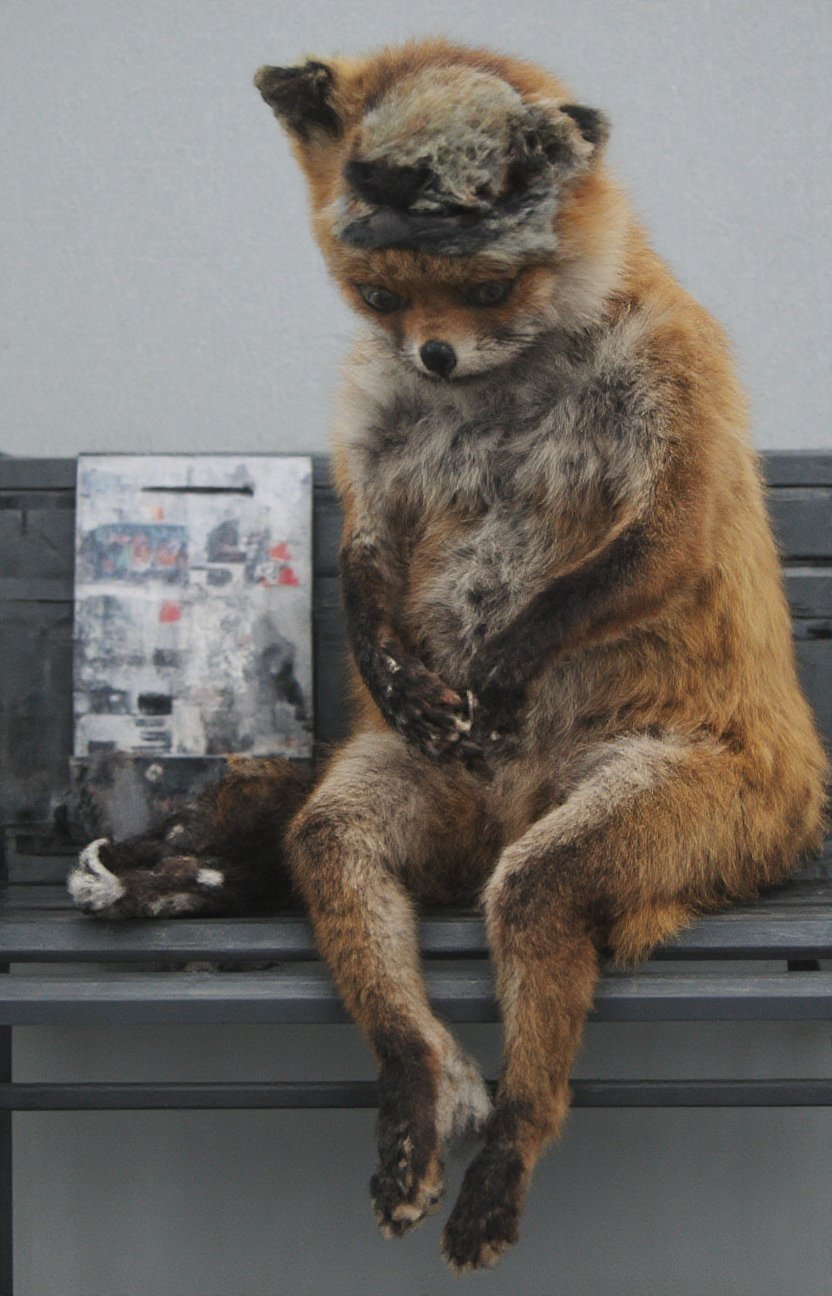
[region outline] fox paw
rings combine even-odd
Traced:
[[[519,1156],[503,1149],[486,1146],[470,1165],[464,1178],[460,1194],[442,1234],[441,1247],[446,1260],[453,1271],[458,1274],[493,1266],[518,1239],[525,1178]]]
[[[438,1156],[431,1156],[426,1163],[416,1152],[413,1138],[402,1129],[393,1146],[387,1148],[370,1183],[372,1208],[377,1222],[385,1238],[399,1237],[422,1221],[425,1217],[438,1209],[444,1192],[443,1168]]]

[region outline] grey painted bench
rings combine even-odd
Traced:
[[[17,1025],[320,1023],[345,1021],[344,1012],[313,947],[308,924],[300,917],[101,923],[71,909],[62,883],[75,849],[66,834],[70,745],[75,463],[71,460],[0,459],[0,613],[3,627],[0,663],[0,811],[3,829],[3,884],[0,918],[0,1293],[11,1293],[11,1113],[15,1110],[66,1110],[373,1106],[376,1092],[370,1082],[61,1084],[12,1081],[11,1030]],[[735,1020],[832,1020],[832,971],[821,962],[832,958],[832,849],[809,863],[797,880],[753,903],[699,922],[636,974],[607,973],[596,998],[595,1021]],[[765,457],[771,513],[781,545],[801,676],[828,743],[832,737],[832,455],[783,453]],[[314,594],[316,739],[323,746],[345,732],[342,680],[345,649],[339,607],[337,552],[341,517],[327,478],[327,460],[315,462]],[[832,1105],[832,1079],[684,1080],[582,1080],[574,1085],[575,1106]],[[426,914],[421,933],[431,995],[441,1014],[454,1022],[490,1022],[497,1018],[483,928],[474,913]],[[222,963],[223,971],[169,970],[193,964]]]

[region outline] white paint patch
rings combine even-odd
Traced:
[[[116,903],[125,894],[125,887],[119,879],[101,863],[99,856],[100,848],[108,843],[108,839],[102,838],[92,842],[81,853],[78,864],[68,877],[67,886],[75,904],[88,911],[99,913]]]

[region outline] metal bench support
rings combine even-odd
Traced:
[[[13,1290],[13,1193],[12,1164],[12,1110],[1,1109],[0,1114],[0,1296],[12,1296]],[[12,1082],[12,1027],[0,1027],[0,1084],[4,1087]],[[0,971],[6,972],[6,967],[0,967]]]

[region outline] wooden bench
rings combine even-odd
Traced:
[[[71,683],[75,465],[73,460],[0,460],[0,598],[4,630],[0,674],[0,808],[4,833],[4,884],[0,909],[0,1098],[0,1291],[11,1294],[11,1112],[15,1111],[373,1106],[376,1092],[370,1082],[236,1083],[13,1083],[11,1031],[17,1025],[320,1023],[345,1021],[344,1011],[314,950],[308,925],[301,917],[106,923],[85,918],[72,909],[62,883],[76,848],[67,837],[68,764],[71,747]],[[595,1021],[832,1020],[832,972],[820,962],[832,958],[832,851],[822,858],[809,863],[799,879],[756,902],[701,921],[634,975],[607,973],[596,998]],[[780,542],[802,678],[828,741],[832,735],[832,455],[782,453],[765,457],[771,513]],[[315,670],[316,738],[323,745],[345,731],[341,683],[344,652],[337,575],[339,514],[323,458],[315,463]],[[832,1105],[831,1079],[691,1080],[582,1080],[574,1085],[575,1106]],[[483,927],[474,913],[426,914],[421,933],[432,999],[445,1018],[462,1023],[497,1019]],[[231,970],[171,971],[171,967],[214,963]],[[26,964],[50,964],[31,973]]]

